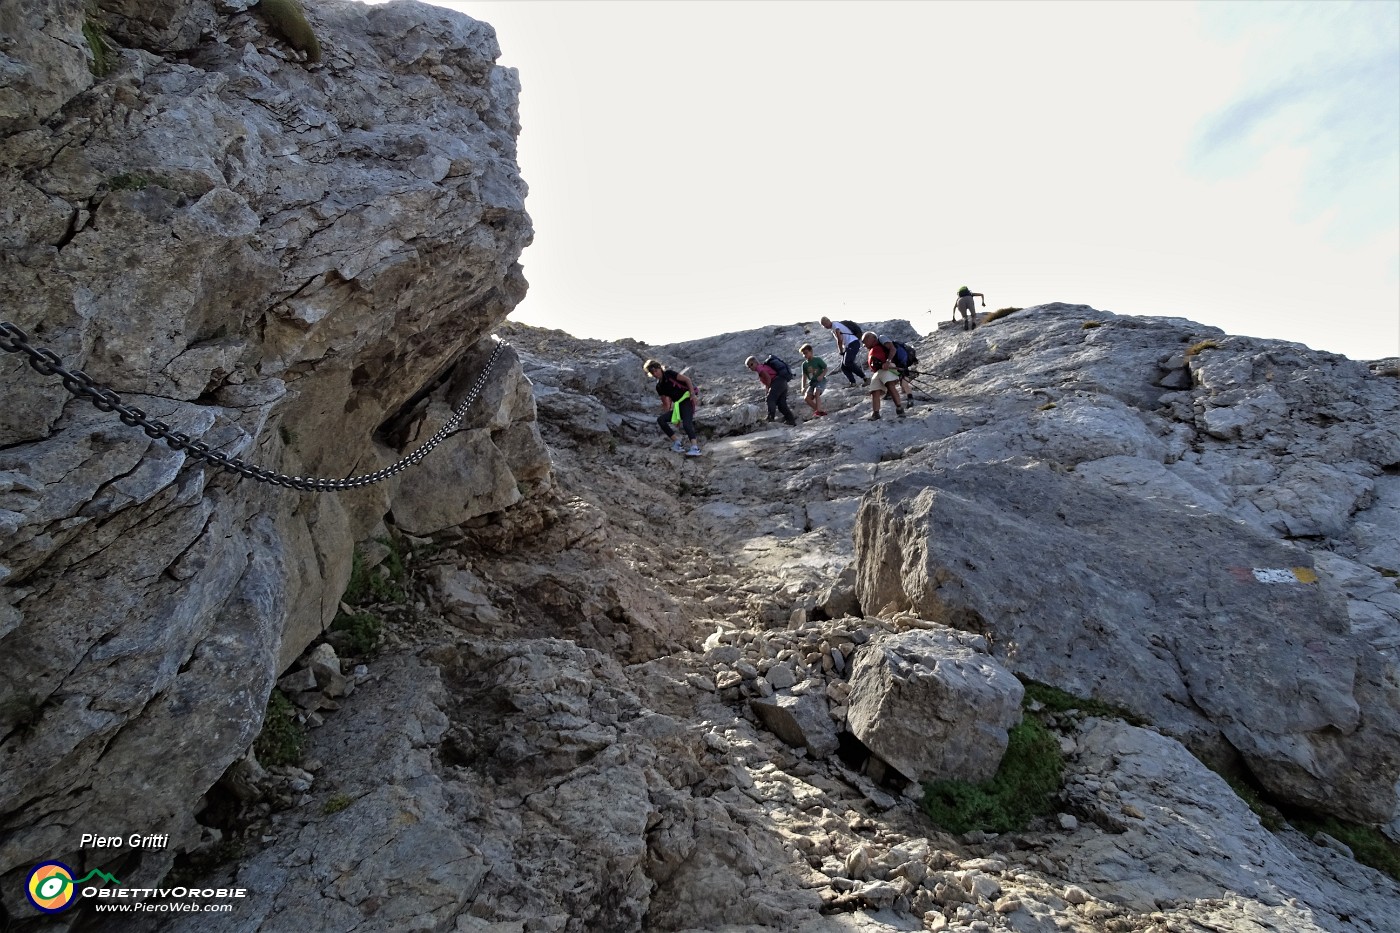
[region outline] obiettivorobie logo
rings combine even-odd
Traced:
[[[72,870],[62,862],[48,861],[40,864],[31,871],[26,888],[27,897],[33,906],[41,912],[55,914],[70,908],[77,899],[78,886],[85,884],[94,878],[116,885],[122,884],[118,879],[96,868],[80,879],[74,879]]]

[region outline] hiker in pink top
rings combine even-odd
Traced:
[[[756,373],[767,390],[766,399],[769,422],[775,420],[776,414],[780,412],[788,426],[798,423],[787,404],[787,395],[792,372],[785,362],[771,355],[761,364],[756,357],[751,356],[746,359],[745,364],[750,370]]]

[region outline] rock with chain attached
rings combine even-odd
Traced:
[[[500,49],[489,25],[421,4],[318,5],[310,14],[323,45],[336,50],[344,70],[328,84],[271,53],[264,24],[235,3],[109,1],[92,14],[80,3],[4,5],[5,77],[0,86],[0,196],[17,222],[4,231],[0,302],[35,342],[122,396],[124,403],[217,451],[287,475],[337,478],[374,473],[416,450],[471,388],[495,348],[487,336],[525,294],[518,258],[532,233],[515,155],[517,77],[494,63]],[[274,679],[330,624],[350,575],[352,546],[397,508],[420,536],[447,530],[547,489],[549,467],[517,361],[500,355],[460,431],[418,464],[382,483],[339,495],[293,492],[205,466],[68,394],[60,382],[3,353],[0,485],[0,604],[0,802],[0,891],[7,910],[26,870],[42,858],[77,857],[70,826],[171,834],[172,846],[144,854],[128,885],[157,880],[192,826],[201,795],[256,736]],[[86,63],[99,48],[111,53],[111,72],[96,83]],[[423,119],[424,81],[434,84],[432,120]]]

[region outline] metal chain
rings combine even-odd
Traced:
[[[86,399],[100,411],[117,413],[125,425],[142,428],[148,437],[164,441],[171,449],[184,452],[193,460],[208,463],[238,476],[281,487],[317,492],[349,490],[375,484],[416,464],[456,429],[481,392],[496,361],[508,344],[499,340],[481,372],[446,424],[424,444],[389,467],[370,473],[344,479],[333,479],[293,476],[253,466],[240,459],[213,450],[206,444],[177,431],[162,421],[149,419],[141,409],[125,404],[116,392],[98,385],[81,370],[68,371],[52,349],[32,347],[25,332],[9,322],[0,321],[0,350],[26,354],[31,367],[42,375],[59,375],[65,388],[79,398]]]

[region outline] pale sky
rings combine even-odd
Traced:
[[[1181,316],[1235,333],[1290,340],[1364,360],[1400,354],[1400,0],[1217,2],[730,2],[439,2],[495,26],[505,65],[519,69],[522,85],[519,159],[536,236],[521,260],[531,289],[511,318],[584,336],[666,343],[766,325],[831,318],[906,319],[924,333],[948,318],[959,285],[987,294],[987,310],[1065,300],[1123,314]]]

